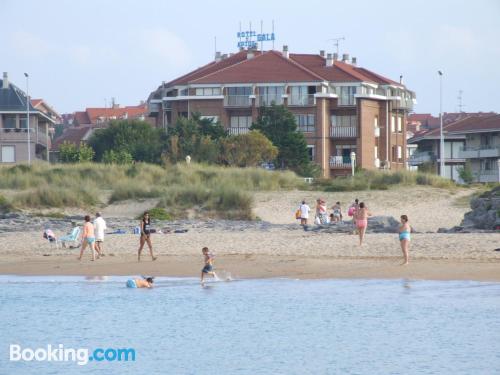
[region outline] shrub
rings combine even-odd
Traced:
[[[12,206],[11,205],[3,195],[0,195],[0,212],[9,212],[12,208]]]
[[[173,216],[170,214],[164,209],[160,207],[156,207],[146,211],[148,212],[151,219],[156,220],[170,221],[173,220]],[[136,219],[140,220],[143,218],[143,214],[140,214]]]

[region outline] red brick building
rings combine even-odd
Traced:
[[[167,128],[181,116],[189,117],[194,112],[221,122],[231,135],[245,133],[258,116],[259,108],[273,103],[285,105],[295,114],[299,130],[303,132],[307,140],[311,159],[321,166],[324,177],[350,174],[351,166],[350,154],[356,152],[356,165],[366,169],[386,168],[391,169],[404,169],[406,161],[406,118],[415,101],[415,95],[402,84],[358,66],[355,58],[350,59],[345,53],[340,61],[336,54],[293,54],[284,46],[282,52],[268,51],[241,50],[237,53],[228,55],[217,53],[214,61],[172,81],[163,84],[149,96],[148,103],[151,116],[155,117],[157,126]]]

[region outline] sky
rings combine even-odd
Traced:
[[[340,42],[339,51],[357,57],[358,65],[398,81],[401,74],[405,85],[417,95],[416,113],[439,113],[439,70],[443,70],[443,112],[458,111],[458,94],[462,90],[463,111],[500,111],[500,0],[453,1],[449,0],[375,1],[360,0],[348,2],[344,0],[272,1],[251,1],[89,0],[82,1],[62,0],[39,1],[31,0],[0,0],[0,71],[9,73],[9,80],[23,89],[27,86],[23,72],[29,72],[30,95],[34,98],[43,98],[60,113],[69,113],[89,107],[102,107],[113,99],[121,105],[136,105],[164,81],[173,79],[213,60],[215,36],[218,50],[224,53],[237,52],[237,33],[241,22],[246,30],[250,21],[254,30],[259,31],[262,20],[265,32],[271,32],[272,19],[276,36],[275,49],[281,50],[282,45],[288,45],[291,53],[318,53],[320,49],[335,53],[332,38],[346,37]],[[268,42],[264,49],[273,48]]]

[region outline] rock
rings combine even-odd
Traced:
[[[367,233],[398,233],[400,223],[394,217],[388,216],[376,216],[368,218],[368,224]],[[309,226],[304,227],[305,231],[323,232],[330,233],[351,233],[354,229],[353,225],[351,221],[340,223],[336,223],[325,225],[318,225],[312,228],[307,227]],[[412,227],[412,233],[414,230]]]
[[[480,196],[471,200],[470,204],[472,211],[466,213],[461,223],[461,227],[466,228],[470,231],[479,230],[496,230],[500,225],[500,219],[499,215],[500,211],[500,187],[498,187],[488,192],[484,193]]]

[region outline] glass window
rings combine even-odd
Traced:
[[[313,114],[296,114],[295,116],[298,128],[299,131],[306,132],[314,132],[315,130],[315,115]]]
[[[230,119],[230,127],[233,128],[250,128],[252,124],[252,116],[231,116]]]
[[[397,130],[398,132],[402,132],[402,117],[398,116],[397,117]]]
[[[265,86],[259,88],[260,98],[261,104],[268,105],[269,105],[273,102],[277,104],[281,104],[282,102],[283,88],[284,90],[283,86]]]
[[[378,157],[378,146],[374,146],[374,156],[376,160]]]
[[[7,115],[3,118],[3,127],[11,129],[16,127],[16,118],[15,116]]]
[[[308,145],[307,147],[309,159],[309,161],[314,161],[315,159],[315,146],[313,145]]]
[[[400,159],[402,158],[402,146],[397,146],[397,158]]]
[[[333,127],[357,127],[357,116],[355,115],[332,115],[331,118],[331,123]]]
[[[196,92],[195,95],[198,96],[215,96],[220,95],[220,88],[216,87],[212,88],[211,87],[207,88],[196,88]]]
[[[391,131],[393,134],[396,130],[395,125],[396,120],[395,117],[397,116],[393,115],[391,117]]]
[[[250,87],[228,87],[227,90],[227,94],[230,95],[242,95],[247,96],[252,95],[251,90],[252,92],[252,88]]]
[[[356,93],[356,87],[354,86],[341,86],[340,89],[340,93],[339,100],[338,104],[344,106],[349,105],[353,105],[355,104],[355,100],[354,96]]]
[[[374,118],[374,128],[378,128],[378,118],[376,115]]]
[[[15,146],[2,146],[1,149],[1,162],[4,163],[14,163],[15,161]]]

